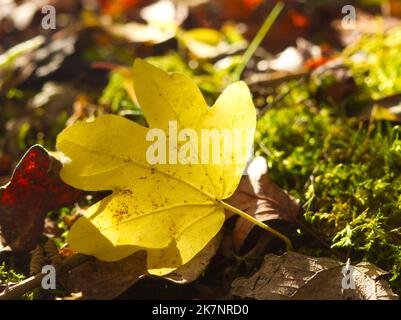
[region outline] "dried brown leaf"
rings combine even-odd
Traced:
[[[262,157],[256,157],[249,166],[247,176],[243,176],[238,188],[233,195],[227,202],[233,206],[241,210],[263,222],[275,220],[283,220],[297,225],[300,218],[300,207],[287,193],[269,179],[266,160]],[[233,242],[235,250],[239,252],[243,244],[255,225],[247,220],[239,218],[236,223],[233,233]]]
[[[294,252],[290,252],[280,256],[270,254],[266,255],[263,264],[259,270],[249,278],[238,278],[233,282],[231,294],[237,297],[264,300],[351,300],[379,300],[398,299],[398,296],[392,292],[387,282],[381,278],[387,273],[370,263],[362,263],[355,266],[353,274],[355,285],[355,289],[342,290],[342,283],[344,276],[342,272],[344,264],[333,259],[329,258],[318,258],[306,256]]]
[[[181,284],[186,284],[194,281],[199,278],[206,269],[210,261],[216,253],[219,248],[222,238],[222,231],[213,238],[205,248],[201,251],[190,261],[168,275],[164,276],[164,278],[173,282]]]
[[[61,282],[68,291],[73,293],[82,292],[81,299],[112,299],[118,296],[142,278],[148,276],[146,264],[146,254],[143,250],[128,257],[116,262],[105,262],[98,260],[93,260],[86,262],[72,270]],[[206,269],[211,259],[216,253],[221,241],[221,232],[210,241],[208,245],[186,264],[177,269],[172,273],[165,276],[163,278],[179,284],[185,284],[196,280]]]

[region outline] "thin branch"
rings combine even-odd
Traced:
[[[16,284],[11,285],[7,285],[6,289],[0,293],[0,300],[11,300],[20,298],[24,294],[29,292],[36,288],[40,287],[43,278],[45,274],[39,273],[35,275],[20,282]],[[93,257],[80,254],[76,254],[65,260],[56,270],[56,274],[61,274],[65,273],[79,265],[94,258]]]

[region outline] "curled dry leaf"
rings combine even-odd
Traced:
[[[161,43],[173,38],[176,34],[179,25],[181,25],[188,15],[188,8],[184,5],[178,3],[175,5],[171,0],[161,0],[142,9],[140,14],[143,20],[144,20],[148,23],[144,24],[137,22],[133,22],[122,24],[117,24],[105,25],[104,29],[112,35],[123,38],[131,42],[138,43],[145,42],[153,44]]]
[[[172,38],[175,34],[175,29],[163,30],[159,28],[149,25],[142,24],[135,22],[131,22],[126,24],[116,24],[105,27],[106,31],[112,35],[118,37],[123,38],[132,42],[148,42],[154,44],[162,43]]]
[[[288,47],[273,59],[265,62],[271,70],[286,72],[293,73],[301,72],[303,68],[305,68],[308,61],[322,58],[322,52],[320,47],[314,44],[303,38],[298,38],[296,47],[292,46]]]
[[[189,51],[192,56],[198,59],[210,59],[226,55],[233,54],[241,50],[246,48],[247,44],[246,40],[238,41],[231,43],[228,42],[224,33],[213,29],[203,28],[198,28],[183,32],[179,35],[179,39],[185,46]]]
[[[342,21],[338,20],[333,22],[333,26],[339,34],[340,39],[343,45],[347,46],[357,42],[363,34],[376,34],[383,33],[387,30],[399,24],[399,19],[395,17],[388,16],[381,19],[377,19],[377,17],[359,8],[356,18],[356,22],[355,27],[351,29],[347,29],[342,27]]]
[[[82,292],[81,299],[113,299],[122,293],[142,278],[148,275],[146,265],[146,254],[143,250],[135,253],[128,257],[116,262],[105,262],[98,260],[91,260],[75,268],[62,280],[63,284],[69,292]],[[222,234],[221,232],[210,241],[208,245],[186,264],[167,275],[163,276],[163,278],[179,284],[185,284],[195,281],[206,269],[210,261],[217,251],[221,242]]]
[[[236,191],[227,201],[231,205],[241,210],[263,222],[275,220],[283,220],[295,224],[299,224],[300,219],[300,207],[289,195],[269,179],[266,160],[262,157],[256,157],[251,163],[248,168],[248,175],[242,177],[240,184]],[[247,220],[239,218],[236,223],[233,232],[233,241],[234,249],[239,252],[243,244],[251,232],[255,225]]]
[[[140,279],[146,275],[146,253],[143,251],[139,251],[117,262],[105,262],[98,260],[91,260],[80,265],[72,270],[67,274],[65,279],[60,279],[63,286],[71,293],[82,292],[82,299],[112,299],[120,294]]]
[[[59,171],[61,167],[60,162],[50,155],[44,148],[39,145],[35,145],[28,150],[16,167],[11,179],[8,184],[0,188],[0,248],[16,251],[29,251],[35,248],[39,237],[43,229],[45,216],[48,211],[75,203],[84,195],[84,193],[69,186],[62,182],[59,177]]]
[[[17,1],[13,0],[3,0],[0,4],[1,5],[0,18],[0,24],[5,26],[0,27],[0,37],[2,37],[4,32],[6,34],[15,29],[22,33],[21,37],[25,34],[24,31],[29,34],[29,30],[25,30],[36,22],[35,15],[41,11],[46,6],[50,5],[55,7],[58,14],[61,10],[65,14],[67,13],[72,14],[77,6],[79,0],[37,0],[33,1],[25,0],[21,0]],[[12,28],[6,26],[11,23]]]
[[[35,81],[41,78],[46,77],[61,69],[65,64],[67,58],[73,55],[78,38],[76,34],[65,34],[64,36],[50,41],[41,35],[35,37],[17,45],[9,49],[0,56],[0,93],[5,94],[8,90],[25,82]],[[66,66],[65,71],[72,70]],[[5,76],[10,73],[13,76]]]
[[[248,278],[238,278],[233,283],[231,292],[232,296],[262,300],[274,299],[275,300],[351,300],[377,300],[398,299],[398,296],[392,292],[387,282],[381,278],[387,273],[370,263],[361,263],[355,266],[353,274],[355,286],[355,289],[342,290],[342,284],[344,277],[342,271],[345,264],[330,258],[318,258],[306,256],[294,252],[290,252],[280,256],[270,254],[266,255],[262,266],[255,274]]]

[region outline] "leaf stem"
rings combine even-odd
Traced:
[[[260,221],[248,214],[235,207],[234,207],[227,203],[223,201],[220,201],[221,205],[226,209],[236,214],[258,226],[263,229],[271,233],[279,238],[285,242],[287,251],[292,251],[293,247],[291,241],[286,236],[274,229]]]
[[[260,45],[268,32],[278,17],[285,5],[281,2],[278,2],[270,13],[257,33],[247,49],[243,55],[241,61],[235,69],[232,75],[233,82],[238,81],[240,78],[242,73],[257,49]]]

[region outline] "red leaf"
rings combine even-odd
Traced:
[[[243,0],[243,2],[246,8],[250,11],[254,11],[257,7],[263,3],[263,0]]]
[[[124,13],[127,10],[138,6],[144,1],[140,0],[99,0],[103,13],[111,15],[116,15]]]
[[[296,10],[292,9],[293,10],[289,10],[288,15],[293,25],[298,28],[306,28],[310,27],[310,21],[308,17],[302,13]]]
[[[15,251],[28,251],[34,248],[43,229],[45,216],[47,212],[60,207],[72,204],[79,200],[84,194],[83,192],[75,189],[65,184],[59,177],[59,171],[61,167],[61,163],[53,157],[41,146],[35,145],[28,150],[16,167],[9,183],[0,188],[0,244],[8,247]]]

